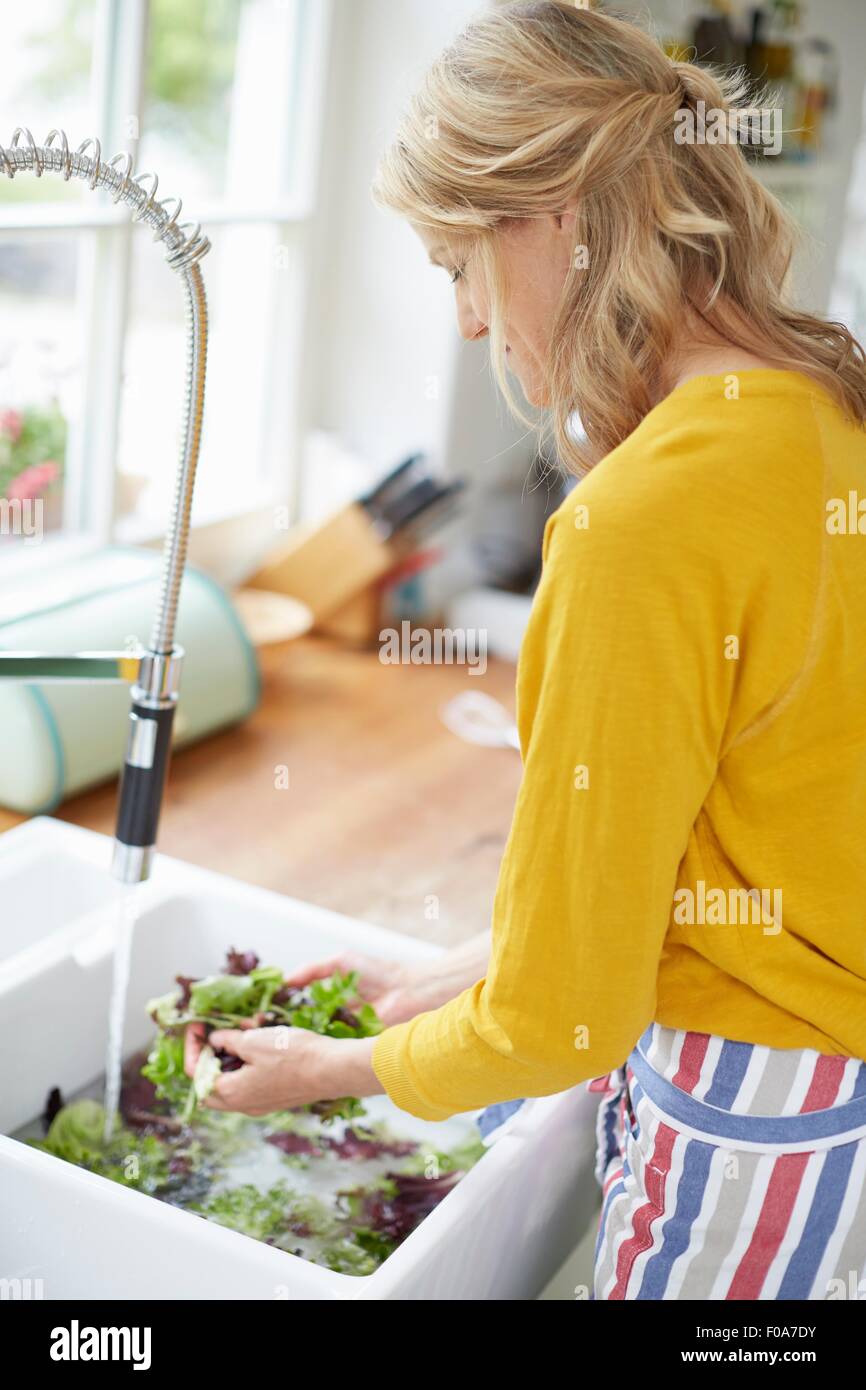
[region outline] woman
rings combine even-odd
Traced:
[[[848,330],[787,306],[783,288],[792,245],[787,221],[735,142],[710,141],[699,113],[735,113],[744,93],[704,69],[672,60],[630,24],[552,0],[497,9],[470,26],[434,65],[379,170],[377,200],[404,215],[455,285],[459,328],[465,339],[489,338],[496,378],[512,406],[505,361],[531,404],[545,409],[561,461],[584,478],[546,525],[541,578],[520,658],[517,698],[524,775],[495,898],[489,966],[479,942],[407,978],[400,967],[361,960],[361,989],[390,1024],[375,1040],[327,1040],[297,1029],[278,1051],[267,1029],[215,1035],[247,1065],[220,1080],[212,1105],[256,1114],[332,1096],[387,1092],[401,1108],[428,1119],[589,1082],[602,1093],[597,1174],[604,1191],[593,1292],[597,1299],[849,1297],[866,1261],[866,540],[858,531],[858,493],[866,495],[866,366]],[[297,983],[346,962],[321,962],[293,978]]]

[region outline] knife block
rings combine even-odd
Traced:
[[[376,584],[401,558],[402,548],[383,540],[363,508],[354,502],[329,517],[313,526],[295,526],[287,539],[246,582],[246,587],[265,589],[289,595],[304,602],[312,611],[317,629],[336,619],[337,630],[347,634],[371,631],[374,596],[377,614],[379,598]]]
[[[316,624],[316,630],[352,646],[369,647],[378,645],[379,635],[383,625],[382,610],[382,590],[378,584],[373,584],[361,591],[339,609]]]

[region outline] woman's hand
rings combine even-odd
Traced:
[[[260,1017],[242,1021],[236,1029],[223,1029],[208,1033],[203,1022],[187,1025],[184,1043],[184,1070],[192,1078],[204,1043],[231,1053],[244,1064],[222,1075],[203,1103],[211,1108],[261,1115],[318,1101],[383,1093],[369,1060],[375,1038],[339,1039],[324,1037],[306,1029],[281,1026],[262,1028]],[[402,962],[385,960],[355,952],[347,952],[309,964],[285,976],[284,984],[299,989],[319,978],[356,971],[358,975],[358,998],[373,1005],[385,1026],[409,1018],[426,1006],[413,992],[416,977]]]
[[[323,1100],[383,1094],[383,1089],[371,1066],[374,1037],[338,1040],[287,1026],[260,1028],[261,1019],[243,1020],[238,1029],[213,1031],[208,1038],[205,1024],[190,1024],[186,1028],[184,1065],[187,1076],[193,1076],[203,1043],[231,1052],[244,1064],[239,1069],[222,1074],[204,1105],[258,1115]],[[386,1027],[439,1007],[484,976],[490,951],[489,930],[438,957],[412,964],[347,951],[309,964],[285,976],[285,984],[299,989],[320,978],[357,971],[359,999],[372,1005]]]
[[[286,975],[285,984],[291,987],[302,988],[317,979],[324,978],[336,973],[344,974],[354,971],[358,974],[358,993],[360,1000],[372,1005],[383,1024],[388,1025],[406,1020],[430,1005],[420,1002],[423,971],[402,962],[378,958],[358,952],[347,951],[334,956],[310,963]]]
[[[382,1087],[375,1075],[370,1059],[375,1038],[339,1039],[319,1035],[307,1029],[284,1026],[258,1027],[251,1021],[237,1029],[218,1029],[206,1038],[211,1047],[231,1053],[244,1063],[239,1069],[222,1074],[202,1104],[209,1108],[258,1116],[319,1101],[382,1093]],[[185,1043],[185,1071],[191,1076],[204,1040],[204,1025],[194,1023],[187,1028]]]
[[[381,959],[358,952],[344,952],[329,958],[311,963],[286,976],[286,984],[300,988],[314,980],[336,973],[357,972],[359,997],[374,1007],[383,1024],[389,1026],[413,1018],[419,1013],[439,1008],[485,975],[490,951],[490,929],[462,944],[428,960],[412,963]]]

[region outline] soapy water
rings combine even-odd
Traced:
[[[212,1111],[197,1112],[190,1128],[162,1134],[170,1176],[157,1187],[142,1187],[152,1198],[233,1229],[285,1252],[348,1275],[370,1274],[388,1251],[382,1249],[375,1258],[355,1243],[355,1233],[366,1228],[370,1214],[351,1213],[352,1194],[368,1191],[383,1180],[408,1171],[418,1175],[406,1201],[417,1202],[424,1179],[439,1178],[441,1151],[463,1150],[457,1182],[484,1153],[472,1120],[461,1114],[435,1125],[395,1111],[385,1096],[366,1097],[363,1116],[325,1121],[312,1114],[282,1113],[258,1118]],[[251,1224],[237,1198],[248,1192],[265,1201],[282,1187],[285,1193],[278,1223],[267,1230],[256,1229],[257,1209],[252,1210]],[[408,1222],[401,1234],[385,1233],[396,1245],[445,1197],[453,1182],[445,1169],[445,1189],[432,1188],[422,1210],[395,1207],[391,1214]],[[345,1139],[365,1135],[390,1141],[399,1147],[379,1152],[352,1145],[347,1153],[341,1149]],[[67,1105],[100,1099],[107,1080],[102,1076],[70,1095]],[[38,1116],[12,1136],[23,1142],[43,1142],[44,1124]],[[297,1139],[313,1140],[313,1150],[284,1152],[276,1140],[285,1129]],[[126,1080],[138,1075],[144,1052],[126,1058],[124,1072]],[[137,1130],[137,1142],[153,1144],[154,1126]],[[132,1154],[114,1159],[125,1168]]]
[[[147,881],[127,886],[116,906],[112,984],[109,1009],[104,1098],[105,1120],[104,1140],[109,1142],[118,1119],[122,1079],[124,1026],[130,973],[134,928],[144,906]]]

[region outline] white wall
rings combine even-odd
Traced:
[[[419,240],[402,218],[374,207],[369,191],[379,156],[393,135],[403,105],[441,49],[484,4],[474,0],[336,0],[333,64],[328,100],[320,216],[314,235],[314,274],[305,400],[309,427],[337,431],[347,445],[382,466],[418,448],[427,450],[436,464],[448,475],[483,468],[488,455],[500,455],[524,433],[501,412],[487,369],[487,347],[463,344],[457,331],[453,292],[443,271],[431,267]],[[520,456],[525,469],[532,452],[527,445]]]
[[[830,153],[832,176],[827,180],[825,217],[821,246],[813,259],[816,263],[812,279],[814,290],[812,306],[822,312],[828,311],[845,231],[847,203],[857,147],[866,136],[864,128],[864,84],[866,80],[866,5],[863,0],[812,0],[807,7],[807,31],[823,35],[835,45],[839,57],[840,89],[839,108],[833,121],[833,143]]]
[[[351,448],[383,464],[418,446],[442,455],[456,338],[451,292],[444,274],[429,267],[421,244],[402,219],[374,208],[369,191],[379,153],[392,133],[401,105],[433,58],[476,7],[467,0],[336,0],[333,65],[328,99],[320,214],[315,234],[307,408],[310,425],[337,431]]]

